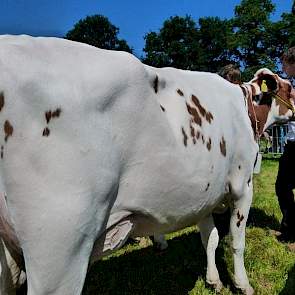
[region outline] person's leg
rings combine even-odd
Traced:
[[[294,236],[295,214],[295,210],[294,195],[292,190],[295,186],[295,176],[294,172],[292,168],[295,158],[294,154],[295,152],[295,143],[288,143],[285,148],[284,152],[280,159],[278,173],[275,187],[279,203],[283,216],[281,224],[281,231],[285,238]]]

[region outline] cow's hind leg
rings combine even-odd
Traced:
[[[249,282],[244,265],[245,232],[246,223],[248,215],[252,200],[253,190],[252,185],[252,181],[249,181],[245,186],[242,194],[238,197],[233,197],[233,208],[230,223],[230,230],[232,237],[232,243],[234,263],[234,276],[235,286],[242,291],[245,295],[251,295],[255,293]]]
[[[95,241],[105,229],[106,224],[111,204],[112,197],[99,193],[94,195],[90,192],[75,195],[57,194],[53,196],[49,194],[45,197],[41,198],[44,204],[33,205],[39,210],[31,210],[30,213],[26,212],[25,219],[16,221],[17,223],[22,222],[22,224],[18,224],[18,229],[21,234],[21,243],[24,255],[27,274],[28,288],[28,295],[43,295],[47,294],[62,295],[76,295],[81,294],[88,266],[89,260],[93,247]],[[113,195],[115,190],[109,193]]]
[[[215,261],[215,252],[218,245],[219,239],[217,228],[215,227],[212,215],[210,214],[201,221],[198,225],[201,235],[202,243],[206,251],[207,259],[207,268],[206,279],[207,283],[219,292],[222,289],[223,285],[219,277],[219,273],[218,272]]]

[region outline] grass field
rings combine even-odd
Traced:
[[[158,295],[178,295],[187,294],[191,295],[206,294],[217,294],[212,290],[206,287],[205,281],[206,265],[206,259],[205,252],[202,247],[200,236],[195,226],[167,236],[169,247],[165,252],[158,254],[150,244],[144,247],[139,245],[128,245],[110,256],[97,263],[90,269],[83,292],[84,295],[106,294],[135,295],[153,294]],[[278,242],[270,230],[278,230],[281,216],[274,190],[274,186],[278,162],[271,160],[263,160],[261,173],[254,178],[254,201],[250,212],[246,236],[245,264],[250,281],[257,294],[273,295],[277,294],[286,295],[295,295],[295,253],[290,251],[286,244]],[[221,241],[216,254],[217,264],[222,282],[226,286],[220,294],[236,294],[232,281],[233,271],[233,263],[229,244],[230,238],[226,235]]]

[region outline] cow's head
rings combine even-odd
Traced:
[[[281,78],[268,69],[264,68],[257,71],[252,80],[247,84],[251,86],[252,97],[255,99],[255,104],[260,106],[264,105],[267,111],[267,115],[265,125],[264,123],[263,131],[267,129],[271,125],[276,122],[283,122],[288,120],[294,117],[295,91],[290,82],[287,80]]]

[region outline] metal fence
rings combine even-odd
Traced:
[[[264,153],[281,154],[283,153],[286,140],[286,135],[288,131],[288,127],[287,124],[281,124],[279,125],[274,125],[268,129],[267,130],[264,137],[260,140],[259,144],[260,148],[260,151]]]

